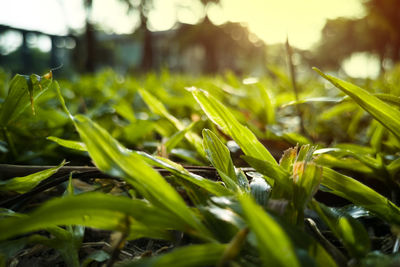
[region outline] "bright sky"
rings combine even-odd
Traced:
[[[245,22],[251,30],[268,44],[284,41],[288,32],[291,44],[300,48],[309,48],[318,41],[320,32],[327,18],[343,16],[360,16],[364,13],[360,0],[242,0],[222,0],[222,8],[211,8],[210,13],[211,19],[218,24],[226,21]],[[39,30],[49,33],[60,34],[65,34],[69,28],[79,29],[83,27],[85,14],[83,9],[82,0],[0,0],[0,23],[18,27]],[[150,14],[151,29],[164,30],[171,28],[177,20],[190,23],[195,23],[201,13],[201,5],[197,4],[195,0],[154,0],[155,8]],[[94,0],[93,19],[110,31],[121,33],[129,33],[134,29],[137,18],[133,15],[127,17],[125,6],[118,0]],[[195,6],[191,11],[181,7],[185,5]]]

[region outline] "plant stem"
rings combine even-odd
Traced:
[[[286,49],[289,67],[293,90],[295,95],[296,101],[297,103],[299,100],[299,92],[297,84],[296,77],[295,67],[293,63],[293,58],[292,60],[293,53],[291,47],[289,43],[289,39],[287,36],[286,43]],[[300,119],[300,130],[301,134],[305,134],[306,133],[304,125],[303,115],[301,110],[300,105],[296,105],[297,112]]]
[[[125,218],[125,228],[121,235],[112,252],[111,257],[107,263],[106,267],[112,267],[114,264],[118,259],[120,253],[124,246],[129,235],[130,229],[130,223],[129,218],[127,215]]]

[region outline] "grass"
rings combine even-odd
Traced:
[[[28,194],[39,184],[51,181],[69,160],[74,165],[94,164],[107,178],[101,179],[94,174],[80,182],[77,173],[70,172],[69,181],[37,195],[26,198],[0,210],[0,266],[23,260],[26,253],[40,259],[46,253],[54,253],[57,264],[64,263],[69,266],[94,266],[102,264],[122,266],[343,266],[348,264],[358,266],[391,266],[399,261],[396,245],[391,245],[389,254],[383,243],[398,241],[400,219],[398,174],[400,169],[399,150],[399,87],[386,84],[400,75],[398,69],[386,74],[386,78],[364,88],[317,71],[324,78],[339,89],[324,89],[323,81],[314,76],[312,80],[297,81],[300,91],[298,100],[293,94],[289,79],[276,69],[270,69],[275,76],[244,83],[235,75],[193,78],[165,73],[137,78],[121,77],[110,71],[82,78],[75,82],[54,80],[51,75],[16,76],[7,84],[8,92],[0,106],[0,122],[3,134],[0,145],[1,163],[51,165],[60,165],[38,173],[0,178],[1,199]],[[219,176],[192,173],[193,166],[213,166]],[[295,105],[302,105],[302,122],[313,142],[301,134]],[[333,195],[347,206],[331,205],[327,199]],[[99,237],[108,247],[97,247],[90,241]],[[170,174],[162,175],[154,167],[165,169]],[[30,248],[39,246],[39,252],[31,252]],[[234,152],[237,145],[243,153]],[[145,246],[133,245],[148,242]]]

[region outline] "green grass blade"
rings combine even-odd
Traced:
[[[118,104],[113,105],[113,106],[118,114],[126,119],[130,122],[132,123],[136,122],[136,118],[133,110],[131,106],[128,101],[126,101],[122,100],[118,102]]]
[[[323,169],[323,176],[321,184],[331,190],[329,192],[344,198],[350,201],[356,205],[361,206],[384,219],[390,223],[400,224],[400,208],[386,198],[367,186],[350,177],[341,174],[329,168],[325,167]]]
[[[393,95],[389,94],[379,93],[375,93],[377,94],[372,94],[381,100],[386,102],[386,103],[394,105],[400,107],[400,97],[398,96]]]
[[[367,154],[363,153],[361,149],[359,150],[352,150],[351,147],[345,148],[347,147],[341,148],[338,147],[329,149],[323,149],[317,150],[315,154],[322,154],[332,152],[338,155],[337,158],[341,159],[339,160],[343,160],[350,159],[345,157],[350,156],[366,166],[367,167],[373,170],[378,170],[383,168],[382,164],[376,159],[372,157]]]
[[[303,162],[296,162],[293,168],[293,177],[295,185],[293,198],[294,200],[294,204],[298,209],[299,213],[303,211],[308,203],[316,193],[319,187],[320,183],[322,179],[322,167],[312,162],[306,164]],[[303,218],[300,219],[303,220]]]
[[[56,198],[44,204],[39,208],[27,216],[17,217],[9,217],[0,220],[0,241],[14,236],[48,228],[60,225],[81,225],[109,230],[122,231],[126,228],[126,216],[130,216],[134,220],[130,220],[131,234],[135,234],[137,238],[143,237],[166,238],[169,236],[163,229],[170,229],[187,230],[186,225],[179,220],[169,212],[140,200],[133,200],[125,197],[121,197],[97,193],[88,193],[75,196],[67,196],[63,198]]]
[[[217,182],[207,179],[195,174],[188,171],[181,165],[177,163],[171,161],[165,158],[153,156],[143,152],[137,152],[141,155],[147,158],[147,161],[151,164],[165,169],[169,171],[176,176],[180,178],[188,181],[204,189],[210,193],[216,196],[221,196],[232,195],[232,192]]]
[[[186,126],[182,123],[176,118],[168,112],[164,105],[157,99],[148,92],[142,89],[139,89],[139,92],[145,102],[153,113],[166,118],[180,131],[184,131]],[[189,131],[189,132],[185,133],[185,137],[195,148],[198,153],[204,158],[206,158],[202,145],[201,137],[194,133]]]
[[[326,167],[334,168],[338,168],[350,170],[357,172],[363,173],[367,175],[374,175],[374,170],[370,168],[356,159],[352,158],[338,158],[328,154],[323,154],[316,159],[315,162]]]
[[[393,176],[395,176],[400,170],[400,158],[397,158],[397,159],[391,162],[387,167],[388,172]]]
[[[31,174],[26,176],[20,177],[16,177],[9,180],[1,181],[0,182],[0,191],[13,191],[17,192],[21,194],[25,193],[29,191],[35,187],[42,181],[48,178],[54,174],[62,167],[66,164],[65,159],[61,164],[53,168],[52,168]]]
[[[338,88],[348,95],[359,105],[370,114],[383,125],[393,133],[396,137],[400,139],[400,111],[381,100],[378,97],[374,96],[365,90],[353,84],[344,81],[329,75],[325,74],[316,68],[314,68],[320,75],[329,81]]]
[[[43,93],[47,90],[51,82],[51,80],[43,78],[33,74],[30,77],[28,76],[16,74],[10,83],[9,90],[8,94],[0,110],[0,126],[6,126],[12,122],[30,105],[32,106],[32,111],[34,112],[33,102],[37,98]]]
[[[190,226],[207,236],[207,231],[198,219],[171,185],[167,183],[161,175],[145,162],[141,156],[125,148],[106,131],[88,118],[81,115],[76,115],[74,121],[77,129],[88,150],[90,156],[93,160],[96,166],[102,171],[108,174],[122,178],[133,186],[154,205],[161,207],[176,215],[176,220],[181,220],[185,222]]]
[[[276,118],[275,109],[272,103],[271,98],[268,93],[268,91],[265,87],[260,84],[259,83],[259,88],[261,96],[264,106],[265,112],[264,117],[265,115],[266,124],[268,125],[272,125],[276,123]]]
[[[237,189],[238,181],[232,159],[231,158],[229,150],[219,139],[213,132],[207,129],[202,130],[203,140],[203,146],[208,158],[212,164],[217,170],[220,174],[221,178],[224,178],[225,175],[236,183],[235,187],[230,189]],[[227,185],[229,184],[225,181],[224,181]]]
[[[363,154],[367,155],[371,155],[375,153],[375,150],[372,148],[367,146],[363,146],[355,144],[349,143],[339,143],[334,146],[334,148],[339,148],[343,150],[349,150],[354,152],[355,153]]]
[[[290,191],[292,188],[292,181],[290,180],[290,176],[291,174],[283,168],[272,163],[247,156],[243,156],[242,158],[251,166],[257,171],[262,174],[274,180],[274,188],[276,184],[279,184],[283,188]]]
[[[225,250],[227,245],[223,244],[203,244],[199,245],[191,245],[184,247],[175,249],[171,252],[166,254],[150,258],[145,259],[141,259],[137,261],[127,263],[117,266],[124,267],[189,267],[187,266],[193,267],[216,266],[216,265],[222,256]]]
[[[221,128],[224,133],[232,137],[241,148],[246,155],[262,160],[270,162],[273,164],[277,165],[276,161],[267,149],[259,142],[254,134],[246,127],[240,124],[228,108],[207,92],[196,88],[192,88],[192,94],[210,120]]]
[[[257,240],[259,253],[264,266],[285,266],[289,267],[300,266],[293,247],[287,235],[277,222],[268,215],[260,206],[256,204],[254,200],[248,196],[243,195],[239,199],[244,212],[244,216],[251,230],[255,235]]]
[[[313,201],[312,204],[313,208],[318,214],[321,218],[328,226],[336,237],[341,241],[351,256],[357,258],[361,258],[365,256],[370,250],[371,243],[367,232],[363,225],[358,221],[349,215],[345,214],[340,214],[334,210],[320,203]]]
[[[190,125],[172,135],[163,145],[164,145],[168,153],[170,153],[172,149],[174,149],[183,139],[187,133],[191,131],[193,127],[198,123],[196,122],[192,122]]]
[[[61,146],[75,150],[82,151],[87,151],[86,145],[84,143],[77,141],[63,139],[56,137],[52,136],[48,136],[47,139],[56,143],[60,145]]]

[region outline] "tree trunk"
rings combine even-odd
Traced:
[[[153,65],[153,50],[152,46],[153,40],[152,35],[150,31],[147,27],[146,24],[147,24],[145,20],[142,24],[143,38],[143,52],[141,64],[141,70],[144,71],[148,71],[152,69]]]
[[[85,67],[85,71],[88,72],[93,73],[95,70],[95,55],[96,43],[94,29],[93,25],[87,20],[86,23],[85,41],[86,45],[86,54]]]

